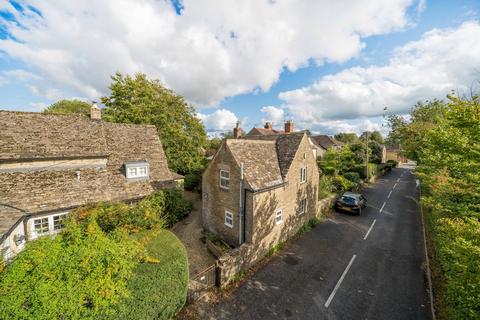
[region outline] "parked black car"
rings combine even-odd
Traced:
[[[366,207],[367,203],[367,199],[363,195],[355,193],[349,192],[345,192],[336,202],[334,206],[336,210],[344,211],[348,211],[358,215],[361,215],[362,209]]]

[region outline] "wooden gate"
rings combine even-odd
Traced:
[[[188,302],[190,303],[199,299],[206,291],[214,286],[218,285],[218,270],[215,264],[214,264],[200,272],[192,278],[191,278],[189,282],[188,293]]]

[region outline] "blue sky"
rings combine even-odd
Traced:
[[[332,134],[340,131],[385,130],[382,126],[383,107],[387,106],[391,112],[404,113],[418,100],[444,97],[451,89],[467,90],[479,80],[480,58],[476,59],[474,53],[478,52],[480,1],[400,1],[389,2],[373,0],[364,5],[352,0],[345,8],[330,2],[304,1],[299,6],[287,1],[269,2],[247,1],[242,4],[226,1],[219,5],[214,1],[207,1],[201,5],[192,0],[170,2],[153,0],[68,3],[60,1],[3,1],[0,5],[0,109],[36,111],[61,98],[76,98],[91,100],[108,93],[109,75],[118,70],[125,73],[144,72],[183,95],[198,108],[198,113],[210,132],[227,131],[238,119],[246,129],[268,120],[281,127],[285,119],[293,119],[297,128]]]

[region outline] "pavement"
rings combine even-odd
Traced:
[[[272,258],[266,266],[244,283],[230,296],[219,303],[199,312],[200,319],[413,319],[431,319],[430,309],[424,270],[424,254],[421,220],[416,200],[418,196],[410,166],[395,169],[364,191],[369,204],[360,217],[341,213],[335,213],[307,234],[292,242],[278,255]]]

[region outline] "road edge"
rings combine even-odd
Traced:
[[[421,203],[421,187],[420,184],[418,188],[419,192],[418,204],[420,208],[421,221],[423,236],[424,252],[425,254],[426,270],[428,286],[428,292],[430,300],[430,306],[432,318],[432,320],[436,320],[436,316],[435,312],[434,303],[432,281],[431,271],[429,258],[427,242],[426,237],[426,232],[424,215],[423,206]]]

